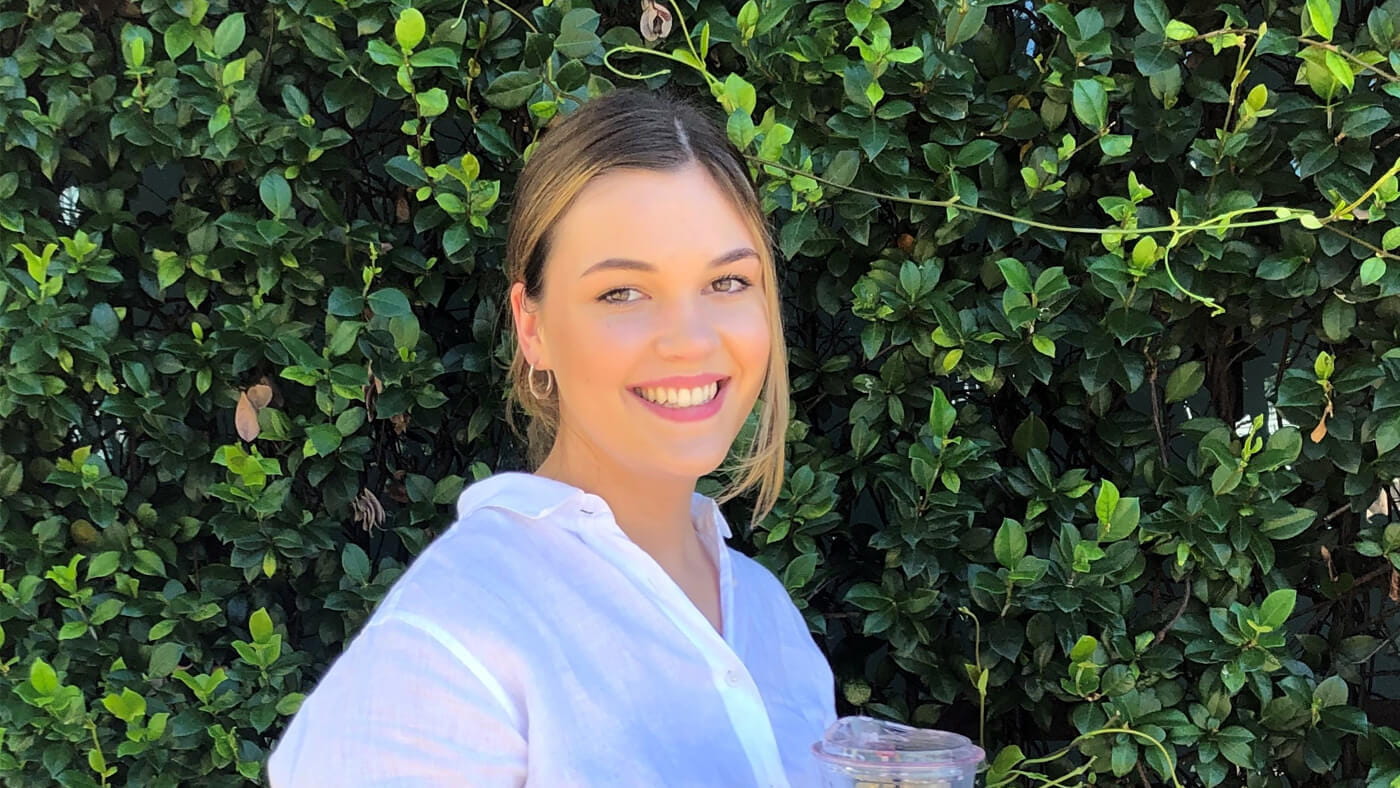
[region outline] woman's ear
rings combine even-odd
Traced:
[[[538,309],[539,305],[531,301],[526,294],[524,282],[516,282],[511,286],[509,296],[517,341],[527,363],[533,364],[537,370],[543,371],[550,368],[547,354],[541,331]]]

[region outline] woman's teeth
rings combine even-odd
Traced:
[[[706,386],[685,389],[665,388],[638,388],[632,390],[637,394],[647,400],[665,407],[679,408],[692,407],[705,404],[716,396],[719,386],[717,381]]]

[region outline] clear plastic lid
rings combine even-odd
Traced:
[[[952,732],[918,728],[894,722],[862,716],[848,716],[838,720],[826,730],[823,740],[812,745],[817,758],[828,763],[849,768],[872,768],[923,773],[947,770],[973,772],[985,757],[984,751],[964,736]]]

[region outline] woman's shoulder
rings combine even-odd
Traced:
[[[776,571],[752,557],[729,546],[731,569],[734,578],[736,593],[743,596],[748,600],[756,600],[766,607],[786,614],[789,608],[795,608],[792,598]]]
[[[455,519],[412,560],[378,607],[375,615],[386,616],[407,613],[434,618],[444,617],[465,623],[466,618],[479,618],[478,623],[510,623],[531,595],[532,584],[542,568],[560,559],[559,552],[575,549],[576,540],[561,539],[559,529],[537,526],[552,519],[545,502],[552,500],[557,508],[568,496],[556,490],[552,499],[547,486],[538,484],[528,473],[504,472],[478,480],[464,488],[458,497]]]

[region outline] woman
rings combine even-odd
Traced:
[[[782,584],[767,569],[723,543],[732,534],[715,501],[694,491],[697,479],[719,468],[762,394],[757,433],[734,470],[735,484],[719,501],[757,487],[756,520],[770,510],[782,481],[788,393],[775,267],[765,220],[741,157],[716,124],[682,101],[636,90],[619,90],[589,102],[546,133],[519,179],[509,220],[506,262],[516,339],[512,399],[527,415],[533,473],[500,472],[463,490],[455,524],[415,560],[300,708],[269,761],[269,781],[278,788],[377,784],[465,786],[805,786],[819,784],[810,748],[835,717],[832,673]]]

